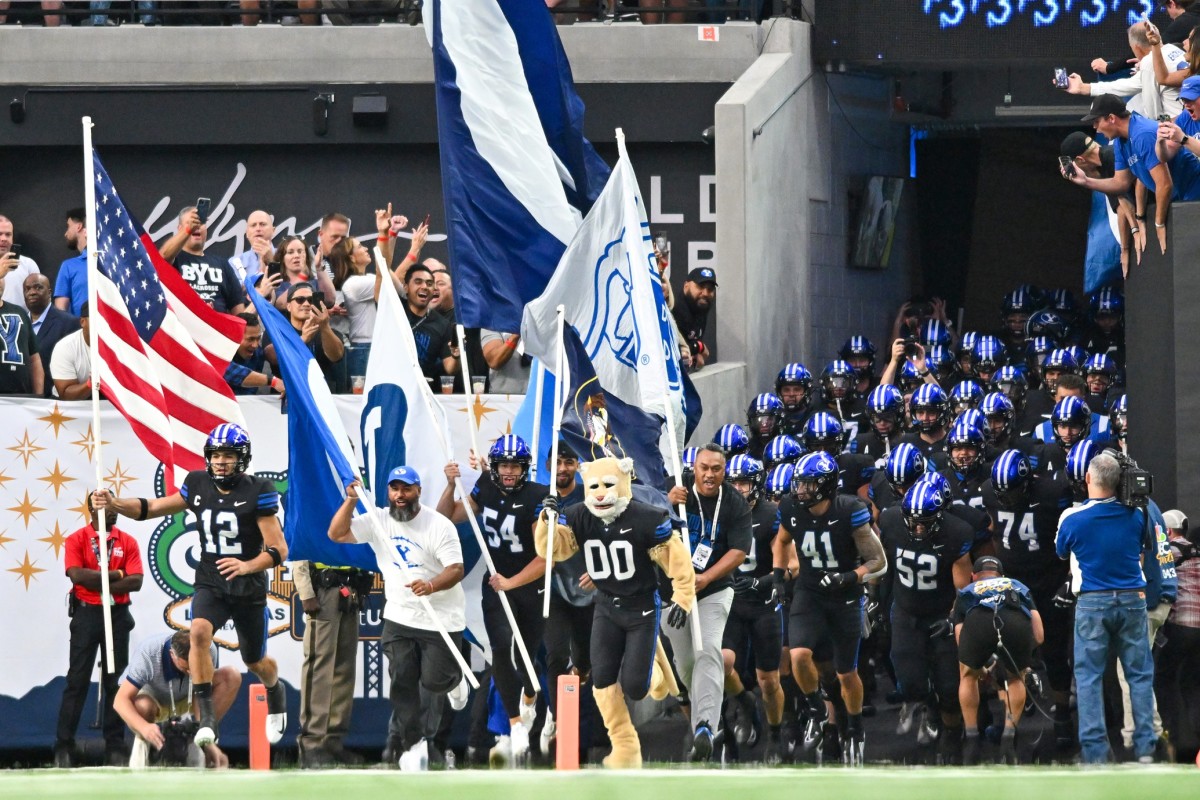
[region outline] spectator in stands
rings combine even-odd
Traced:
[[[1188,60],[1186,67],[1180,67],[1176,62],[1169,67],[1167,61],[1168,55],[1164,55],[1164,44],[1157,30],[1151,30],[1148,36],[1151,46],[1152,63],[1154,67],[1156,81],[1163,86],[1179,87],[1186,78],[1200,72],[1200,48],[1196,47],[1198,38],[1194,30],[1187,38],[1182,46]],[[1172,49],[1174,44],[1169,44],[1165,46]],[[1169,51],[1174,56],[1174,50]]]
[[[1136,95],[1130,106],[1148,119],[1155,120],[1161,113],[1167,113],[1174,117],[1182,110],[1176,87],[1160,85],[1156,78],[1150,42],[1150,31],[1155,29],[1147,22],[1137,22],[1128,28],[1128,43],[1138,63],[1134,74],[1127,77],[1105,82],[1087,83],[1076,73],[1071,74],[1065,91],[1072,94],[1096,97],[1108,94],[1123,97]],[[1164,45],[1162,54],[1166,64],[1175,70],[1187,69],[1189,65],[1186,54],[1176,45]]]
[[[234,271],[225,260],[204,254],[208,225],[201,221],[195,206],[187,206],[179,212],[177,232],[159,248],[162,257],[176,267],[185,281],[203,300],[217,311],[236,315],[245,310],[246,302],[245,294]]]
[[[705,365],[711,356],[704,341],[705,331],[710,310],[715,302],[717,283],[714,269],[705,267],[692,270],[683,285],[683,302],[674,304],[673,314],[678,327],[689,346],[691,352],[692,370],[699,369]]]
[[[948,331],[953,329],[946,312],[946,301],[938,297],[927,298],[920,296],[914,296],[900,306],[893,324],[892,340],[914,337],[920,338],[925,323],[932,319],[941,322]]]
[[[46,276],[39,274],[33,274],[26,277],[24,284],[24,297],[30,316],[33,331],[36,337],[39,355],[43,365],[51,364],[51,357],[56,344],[65,337],[80,328],[80,322],[78,318],[52,306],[50,302],[50,283]],[[51,397],[52,381],[44,381],[44,396]]]
[[[25,15],[23,19],[22,24],[31,19],[35,19],[40,16],[45,27],[59,27],[63,18],[58,14],[48,13],[62,10],[63,6],[62,0],[40,0],[41,15]],[[8,11],[12,3],[7,0],[0,0],[0,12]],[[7,14],[0,13],[0,24],[6,24],[8,20]],[[19,5],[27,5],[26,2]]]
[[[314,292],[313,287],[305,281],[292,285],[286,294],[287,314],[292,325],[312,352],[332,392],[337,393],[344,391],[344,387],[339,384],[339,370],[335,367],[344,359],[344,344],[329,324],[329,313],[325,308],[322,296]],[[267,359],[277,368],[273,345],[267,349]]]
[[[1169,541],[1177,566],[1177,597],[1163,631],[1166,642],[1159,655],[1156,673],[1155,686],[1165,730],[1170,731],[1173,742],[1190,741],[1195,742],[1200,735],[1200,531],[1190,529],[1186,515],[1174,509],[1163,514],[1169,533]]]
[[[316,26],[321,25],[320,4],[319,0],[296,0],[293,5],[300,13],[299,20],[303,25]],[[252,13],[260,10],[264,4],[261,0],[239,0],[239,6],[242,11],[241,20],[243,25],[248,27],[258,25],[261,18],[260,13]],[[267,3],[268,7],[277,13],[281,12],[281,3]],[[277,19],[273,21],[279,22],[281,20]],[[287,9],[288,14],[292,9]]]
[[[55,281],[54,290],[54,306],[77,317],[83,305],[88,299],[87,276],[87,238],[85,209],[80,207],[69,210],[66,215],[66,229],[64,235],[67,249],[78,254],[61,262]]]
[[[61,338],[55,347],[48,363],[50,378],[47,382],[52,384],[53,394],[63,400],[86,400],[91,398],[90,325],[89,304],[85,302],[78,320],[78,329],[72,333]]]
[[[280,242],[270,263],[277,263],[281,265],[283,280],[277,288],[274,303],[281,310],[287,310],[287,294],[293,285],[308,284],[315,290],[320,289],[326,303],[332,305],[335,293],[332,283],[323,270],[314,270],[310,254],[301,236],[287,236]]]
[[[0,395],[27,395],[42,396],[44,389],[44,371],[30,320],[23,304],[19,306],[8,301],[5,295],[6,278],[0,276],[0,324],[4,347],[4,358],[0,365]]]
[[[522,394],[527,390],[532,359],[524,354],[521,346],[519,333],[503,332],[482,329],[479,334],[483,357],[489,368],[489,391],[498,394]]]
[[[328,256],[334,247],[349,235],[350,218],[334,211],[322,217],[318,234],[318,242],[312,253],[314,263],[328,272],[330,267],[327,262]],[[332,302],[332,298],[327,298],[327,302]]]
[[[3,301],[26,310],[23,292],[23,281],[28,275],[40,272],[39,266],[30,258],[20,253],[20,246],[14,243],[14,225],[8,217],[0,215],[0,274],[7,278],[2,297]]]
[[[280,378],[268,375],[266,369],[266,353],[262,344],[263,330],[258,315],[251,312],[244,312],[238,315],[246,323],[241,344],[226,370],[224,377],[235,395],[250,395],[257,394],[260,388],[268,386],[274,391],[283,393],[284,385]]]
[[[275,232],[272,215],[262,210],[255,210],[248,215],[245,224],[246,228],[245,232],[248,248],[238,255],[230,258],[228,263],[241,283],[246,277],[257,274],[262,270],[262,264],[271,261],[274,250],[272,243]]]
[[[1134,188],[1135,178],[1155,195],[1155,229],[1161,251],[1166,254],[1166,225],[1170,204],[1174,198],[1183,201],[1200,199],[1200,160],[1190,152],[1179,151],[1177,144],[1166,144],[1175,151],[1166,164],[1160,160],[1156,146],[1158,139],[1158,123],[1139,114],[1131,114],[1119,96],[1103,94],[1093,100],[1090,112],[1081,120],[1093,124],[1096,130],[1113,141],[1115,176],[1108,179],[1094,179],[1077,170],[1067,178],[1079,186],[1108,194],[1123,195]],[[1136,217],[1144,216],[1145,208],[1138,208]]]
[[[453,375],[458,368],[458,349],[449,347],[449,324],[442,315],[430,313],[429,304],[433,291],[433,274],[427,266],[415,263],[405,271],[404,282],[406,315],[412,328],[422,372],[430,382],[435,381],[443,375]]]
[[[349,375],[365,376],[376,317],[376,305],[380,283],[375,274],[366,274],[366,268],[372,263],[372,254],[357,239],[349,238],[342,241],[332,249],[329,255],[329,261],[333,274],[333,285],[340,294],[347,313],[347,337],[349,341],[346,352]]]
[[[1162,30],[1162,41],[1171,44],[1180,45],[1189,38],[1193,31],[1200,23],[1200,5],[1193,0],[1165,0],[1161,7],[1172,21]]]
[[[1075,169],[1092,178],[1103,179],[1112,178],[1115,174],[1113,146],[1100,144],[1083,132],[1077,131],[1068,135],[1060,144],[1060,154],[1064,157],[1071,159]],[[1123,270],[1127,275],[1130,251],[1134,252],[1138,264],[1145,247],[1148,230],[1135,219],[1135,207],[1127,195],[1108,195],[1107,200],[1117,216],[1119,232],[1118,239],[1121,245],[1121,258]]]
[[[452,277],[447,267],[435,258],[428,258],[422,263],[433,271],[434,281],[434,292],[431,297],[430,308],[447,320],[451,345],[457,349],[457,318],[454,301]],[[466,350],[462,357],[466,359],[467,374],[473,376],[485,375],[485,391],[487,391],[485,369],[487,363],[482,351],[481,336],[481,329],[474,327],[464,329],[464,339]],[[463,382],[463,369],[461,364],[455,375],[454,393],[465,393]]]
[[[92,13],[88,20],[89,25],[96,27],[115,26],[119,24],[120,19],[115,20],[107,13],[112,4],[111,0],[93,0],[89,4],[89,8]],[[135,4],[139,14],[136,20],[143,25],[154,25],[159,21],[157,16],[152,13],[157,7],[157,0],[136,0]],[[131,4],[127,2],[123,4],[127,7]]]

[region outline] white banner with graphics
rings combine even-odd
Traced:
[[[69,635],[66,597],[70,586],[63,569],[63,544],[67,536],[87,523],[85,497],[94,486],[94,438],[89,402],[64,402],[0,398],[0,606],[5,612],[5,646],[0,652],[0,747],[51,742],[61,689],[42,689],[51,683],[61,684],[68,665]],[[181,516],[140,522],[121,517],[118,527],[137,538],[146,572],[142,590],[133,596],[132,611],[137,624],[131,637],[131,650],[145,636],[189,625],[191,584],[199,554],[199,538]],[[148,455],[121,416],[104,403],[101,420],[105,484],[124,497],[153,497],[162,495],[160,464]],[[455,457],[463,467],[465,484],[472,487],[478,474],[468,470],[469,439],[467,413],[475,415],[481,448],[509,430],[522,396],[478,395],[469,410],[464,395],[438,397],[449,415]],[[275,480],[283,491],[288,473],[287,423],[278,397],[239,398],[253,443],[252,471]],[[270,582],[270,654],[279,662],[281,678],[295,688],[301,668],[301,620],[293,620],[293,584],[286,564],[275,570]],[[361,397],[346,394],[335,399],[356,453],[363,452],[358,439]],[[244,672],[232,626],[218,634],[222,665],[232,665]],[[376,654],[360,660],[356,696],[364,696],[365,673],[380,665]],[[363,634],[381,625],[377,601],[363,612]]]

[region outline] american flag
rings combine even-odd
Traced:
[[[95,231],[97,261],[96,306],[91,312],[92,335],[97,337],[100,361],[98,373],[104,394],[122,414],[151,454],[163,463],[168,495],[173,492],[188,471],[204,468],[203,448],[209,431],[224,422],[246,423],[223,374],[241,342],[245,322],[212,310],[161,256],[150,238],[125,207],[97,154],[93,152],[96,203],[89,211],[88,231]]]

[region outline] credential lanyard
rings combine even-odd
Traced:
[[[715,543],[716,534],[716,530],[723,498],[723,482],[719,487],[714,512],[712,536],[708,540]],[[700,528],[700,540],[703,541],[706,537],[705,517],[703,512],[702,499],[698,493],[694,483],[692,489],[693,493],[697,500],[697,505],[701,523]]]

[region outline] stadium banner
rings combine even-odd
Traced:
[[[0,571],[0,602],[7,611],[6,646],[0,654],[0,748],[52,747],[69,654],[68,582],[63,567],[64,539],[87,523],[85,499],[95,477],[91,460],[94,444],[89,403],[0,398]],[[133,595],[132,610],[136,625],[130,639],[131,651],[148,635],[189,627],[192,579],[199,559],[199,539],[191,522],[180,515],[141,522],[121,517],[117,527],[138,539],[146,573],[141,590]],[[389,712],[386,671],[378,640],[382,627],[383,589],[378,578],[366,608],[360,612],[360,642],[353,722],[348,746],[383,745]],[[268,595],[269,631],[268,653],[278,661],[282,678],[288,686],[289,726],[283,745],[293,744],[298,729],[299,689],[304,621],[287,562],[272,571]],[[165,486],[162,464],[148,454],[124,419],[109,403],[101,404],[105,484],[122,497],[161,497]],[[277,395],[238,398],[254,445],[250,470],[274,481],[282,494],[289,491],[286,407]],[[479,475],[468,466],[467,413],[475,415],[482,443],[510,432],[512,420],[522,401],[522,395],[478,395],[469,409],[464,395],[437,396],[449,419],[453,452],[469,487]],[[221,744],[234,748],[246,746],[247,686],[255,678],[244,669],[232,624],[217,632],[220,666],[232,665],[244,673],[243,690],[221,727]],[[334,399],[355,453],[361,461],[360,423],[362,396],[342,395]],[[77,737],[82,746],[91,737],[102,747],[99,730],[89,728],[95,720],[98,667]],[[479,574],[465,584],[469,604],[480,602]],[[462,526],[467,561],[479,559],[471,532]],[[425,497],[431,507],[438,499]]]

